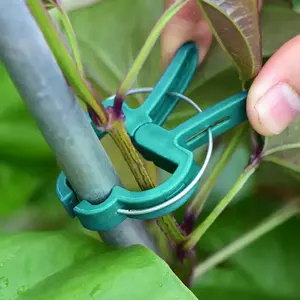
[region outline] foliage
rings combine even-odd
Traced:
[[[2,101],[0,107],[0,182],[2,193],[0,205],[0,221],[8,232],[28,229],[17,222],[27,217],[33,206],[37,208],[34,221],[29,229],[47,229],[67,227],[65,231],[37,233],[25,233],[1,236],[0,265],[0,299],[70,299],[76,297],[80,299],[112,299],[120,297],[162,299],[194,299],[193,295],[186,290],[172,272],[161,260],[147,250],[139,247],[124,249],[112,249],[88,237],[72,233],[73,226],[79,231],[76,221],[69,221],[57,203],[54,193],[54,183],[58,170],[52,154],[22,103],[5,71],[1,68],[0,92],[6,101]],[[163,1],[139,0],[132,7],[130,0],[102,0],[92,6],[70,12],[69,16],[76,35],[85,72],[103,99],[114,93],[132,65],[163,8]],[[300,293],[297,281],[299,276],[297,231],[299,219],[294,218],[241,251],[199,278],[194,278],[191,289],[198,298],[225,299],[297,299]],[[261,163],[235,199],[203,236],[195,249],[200,263],[238,237],[250,230],[281,205],[283,201],[299,193],[299,138],[297,132],[299,121],[296,121],[287,131],[278,137],[268,139],[261,154]],[[239,74],[231,60],[219,45],[215,42],[208,58],[198,71],[187,94],[204,109],[240,90]],[[264,61],[286,41],[298,33],[300,26],[300,18],[284,0],[267,1],[262,13],[262,40]],[[207,203],[195,225],[199,225],[231,188],[243,170],[251,153],[250,136],[247,132],[237,144],[209,195]],[[154,85],[161,73],[159,62],[160,46],[157,42],[137,77],[134,86],[139,87]],[[138,188],[126,163],[111,141],[107,138],[105,146],[127,187],[134,189]],[[178,107],[169,120],[167,126],[173,127],[195,113],[184,104]],[[211,165],[212,169],[235,132],[235,129],[218,141]],[[127,98],[131,106],[136,106],[143,101],[142,95]],[[175,273],[180,276],[184,269],[180,264]],[[165,175],[161,170],[153,170],[159,173],[159,179],[163,179]],[[177,211],[178,219],[183,218],[183,211]],[[270,174],[276,174],[276,179],[270,180]],[[210,169],[204,179],[209,178]]]
[[[150,251],[140,246],[120,249],[111,248],[96,240],[76,233],[61,231],[54,232],[22,233],[7,236],[0,236],[1,245],[0,254],[0,297],[7,300],[18,299],[53,299],[57,300],[78,299],[140,299],[196,299],[189,290],[185,287],[164,262]]]

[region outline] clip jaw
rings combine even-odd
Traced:
[[[153,161],[156,165],[172,174],[168,180],[160,185],[150,190],[136,192],[127,190],[119,186],[115,186],[107,199],[103,202],[96,205],[84,200],[78,203],[75,194],[69,186],[66,177],[62,172],[57,181],[57,194],[69,214],[73,217],[77,216],[84,227],[91,230],[99,231],[112,229],[128,217],[132,217],[140,219],[152,219],[172,212],[185,203],[192,195],[197,187],[196,185],[177,201],[164,205],[191,184],[201,169],[194,159],[193,150],[207,142],[207,129],[211,128],[213,136],[219,135],[246,120],[245,101],[247,94],[243,93],[234,96],[195,116],[169,131],[161,127],[177,104],[180,97],[174,93],[183,94],[186,90],[196,70],[198,61],[198,53],[194,44],[188,43],[181,48],[155,87],[142,105],[136,109],[131,109],[125,103],[123,107],[126,118],[126,129],[137,149],[148,160]],[[100,140],[105,134],[91,123]],[[106,107],[111,106],[113,101],[112,97],[103,102]]]

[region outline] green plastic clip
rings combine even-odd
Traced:
[[[139,108],[133,109],[124,104],[123,110],[126,118],[126,129],[136,147],[145,159],[152,161],[159,167],[172,174],[169,179],[160,185],[150,190],[136,192],[127,190],[119,186],[115,186],[107,199],[102,203],[95,205],[83,199],[78,203],[75,195],[68,183],[67,179],[62,172],[57,183],[57,192],[58,196],[68,212],[73,217],[78,217],[83,226],[88,229],[99,231],[111,229],[129,217],[141,219],[151,219],[171,213],[184,204],[194,193],[197,185],[177,201],[166,206],[164,204],[185,189],[193,180],[200,170],[200,166],[194,160],[193,150],[208,142],[207,129],[211,129],[213,136],[218,136],[247,120],[245,103],[247,93],[243,92],[231,97],[200,113],[171,130],[165,130],[162,125],[180,100],[173,92],[184,94],[197,68],[198,56],[196,46],[192,43],[188,43],[180,48],[173,60],[155,87],[145,101]],[[100,140],[105,134],[91,123]],[[103,102],[106,107],[113,105],[113,96]]]

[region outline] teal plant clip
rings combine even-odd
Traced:
[[[198,52],[196,46],[192,43],[187,43],[181,47],[161,78],[153,89],[138,89],[131,92],[151,92],[140,107],[133,109],[124,103],[123,109],[126,119],[126,129],[135,146],[144,158],[151,161],[160,168],[172,174],[168,180],[153,189],[142,191],[129,191],[120,186],[115,186],[106,200],[98,204],[92,204],[83,199],[78,200],[65,175],[61,173],[57,182],[57,195],[71,217],[77,217],[85,228],[97,231],[109,230],[118,225],[128,217],[140,219],[153,219],[171,213],[187,202],[196,190],[201,176],[208,162],[212,149],[212,138],[220,135],[247,120],[246,111],[246,92],[242,92],[218,103],[202,112],[195,103],[191,104],[200,112],[194,116],[173,129],[167,130],[162,126],[181,99],[191,102],[187,97],[183,96],[189,85],[197,68],[198,58]],[[193,151],[207,142],[209,144],[207,158],[201,168],[195,161]],[[105,134],[90,121],[100,140]],[[113,106],[114,95],[103,102],[106,107]]]

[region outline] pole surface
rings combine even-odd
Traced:
[[[98,203],[104,200],[115,185],[121,185],[120,179],[87,119],[84,112],[76,100],[74,95],[68,86],[60,69],[40,30],[26,5],[25,0],[0,0],[0,58],[24,101],[49,145],[56,155],[57,160],[79,198],[87,200],[93,203]],[[114,229],[99,233],[103,240],[109,244],[124,246],[135,244],[141,244],[154,250],[154,246],[142,222],[137,220],[128,219]]]

